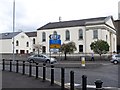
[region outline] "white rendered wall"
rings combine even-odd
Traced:
[[[27,49],[30,53],[30,47],[31,49],[30,42],[30,38],[23,32],[20,33],[14,37],[15,39],[15,53],[17,49],[19,54],[20,52],[20,50],[25,50],[25,54]],[[16,46],[16,42],[18,39],[19,43],[19,46]],[[26,46],[26,43],[29,42],[29,47]]]
[[[0,53],[12,53],[13,52],[12,49],[12,39],[2,39],[1,38],[0,43],[2,47],[0,50]]]

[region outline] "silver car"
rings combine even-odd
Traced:
[[[56,59],[51,57],[51,59],[49,56],[42,54],[38,54],[40,55],[37,54],[35,55],[33,55],[27,58],[29,59],[26,61],[30,62],[34,62],[41,63],[39,62],[50,63],[54,63],[58,61]]]
[[[120,54],[116,54],[112,55],[111,63],[118,64],[120,61]]]

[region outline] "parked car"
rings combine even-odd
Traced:
[[[115,54],[113,55],[112,56],[112,57],[110,61],[112,62],[110,63],[118,64],[120,61],[120,54]]]
[[[34,55],[29,56],[27,61],[29,62],[33,62],[34,64],[34,62],[41,63],[39,62],[50,63],[54,63],[58,61],[56,59],[43,54],[38,54],[40,55],[36,54]]]

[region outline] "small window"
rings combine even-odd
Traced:
[[[26,47],[29,47],[29,42],[27,42],[26,45]]]
[[[93,39],[98,39],[98,30],[93,30]]]
[[[83,30],[81,28],[79,31],[79,40],[83,39]]]
[[[19,41],[17,39],[16,44],[16,46],[19,46]]]
[[[108,37],[106,34],[106,40],[107,42]]]
[[[46,40],[46,33],[44,31],[42,34],[42,42],[45,42]]]
[[[35,49],[33,49],[33,52],[35,52]]]
[[[35,38],[33,38],[33,44],[35,44]]]
[[[26,51],[27,55],[29,52],[27,49]]]
[[[18,54],[18,50],[16,50],[16,54]]]

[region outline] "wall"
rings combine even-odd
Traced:
[[[13,43],[12,45],[12,39],[1,39],[0,42],[2,48],[0,49],[0,53],[12,53],[13,51],[12,52],[13,45],[12,47]]]

